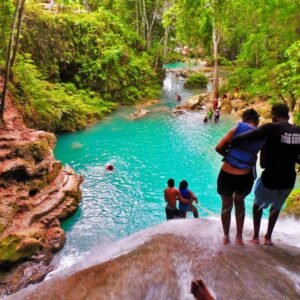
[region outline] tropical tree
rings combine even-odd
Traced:
[[[4,119],[4,115],[5,101],[7,89],[8,82],[10,74],[10,70],[13,65],[15,60],[18,47],[21,28],[22,21],[22,17],[26,0],[17,0],[16,4],[15,9],[10,36],[7,52],[5,67],[5,71],[4,80],[3,90],[1,96],[1,100],[0,119],[3,123]]]
[[[228,17],[227,11],[230,1],[226,0],[198,0],[194,1],[190,0],[181,1],[173,2],[172,6],[165,14],[165,26],[169,26],[174,19],[175,21],[174,29],[176,32],[176,36],[178,41],[187,45],[191,48],[198,52],[199,47],[207,50],[213,56],[214,72],[213,80],[214,82],[213,97],[218,97],[219,91],[218,61],[219,59],[219,49],[222,38],[225,31],[226,18]]]

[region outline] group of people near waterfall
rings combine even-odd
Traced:
[[[203,122],[206,123],[210,120],[213,120],[216,124],[219,121],[220,117],[220,109],[218,108],[213,111],[212,109],[209,109],[206,116],[204,117]]]
[[[296,177],[295,164],[300,162],[300,128],[289,123],[289,110],[286,104],[277,104],[272,106],[271,112],[272,122],[259,126],[259,115],[253,108],[243,111],[242,120],[224,136],[214,149],[223,157],[223,163],[217,179],[217,191],[222,200],[221,218],[224,235],[223,240],[224,244],[230,244],[230,231],[231,213],[233,206],[235,207],[236,229],[235,243],[243,246],[243,229],[245,217],[245,207],[244,200],[251,192],[254,184],[253,224],[254,231],[251,243],[260,244],[259,234],[262,215],[264,209],[270,206],[268,226],[264,239],[264,245],[272,245],[272,233],[282,207],[294,186]],[[181,203],[192,206],[192,199],[174,188],[174,181],[170,179],[165,194],[167,220],[180,216],[176,212],[176,198]],[[260,150],[260,164],[263,171],[260,177],[256,181],[256,165],[257,155]]]
[[[179,185],[179,189],[175,189],[175,183],[174,179],[170,178],[167,183],[168,187],[164,191],[164,195],[167,205],[165,209],[166,213],[167,221],[176,218],[186,218],[187,214],[189,211],[193,212],[194,218],[198,218],[199,216],[197,208],[192,204],[193,202],[198,203],[198,199],[192,191],[188,189],[188,183],[186,180],[182,180]],[[176,206],[176,201],[179,200],[179,210]]]
[[[210,120],[213,120],[216,124],[219,121],[220,117],[219,101],[218,98],[214,98],[214,99],[212,103],[212,108],[210,108],[207,112],[206,116],[204,117],[203,122],[206,123]]]

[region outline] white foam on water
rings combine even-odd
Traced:
[[[54,261],[56,269],[48,275],[46,279],[51,279],[57,277],[65,276],[86,268],[111,260],[121,255],[127,254],[151,239],[154,236],[162,234],[174,234],[189,239],[192,247],[192,243],[200,243],[203,250],[202,256],[205,255],[211,256],[213,252],[219,251],[222,246],[222,228],[221,221],[215,216],[208,218],[215,221],[212,222],[205,219],[172,220],[147,229],[113,243],[108,243],[94,247],[88,253],[83,255],[76,252],[69,256],[61,258],[59,262]],[[292,218],[285,218],[279,220],[275,227],[273,239],[275,243],[294,246],[300,248],[299,234],[300,230],[300,222]],[[182,283],[180,294],[180,299],[190,299],[190,282],[194,279],[190,268],[190,264],[187,260],[185,263],[178,263],[177,270],[178,281]],[[244,231],[245,241],[252,236],[253,231],[252,218],[246,218]],[[300,288],[300,275],[282,269],[281,271],[286,273],[293,280],[298,291]],[[267,220],[263,219],[261,228],[262,237],[267,227]],[[235,236],[235,221],[233,216],[231,227],[231,236]],[[20,292],[26,292],[35,288],[34,287],[29,287]],[[205,225],[209,222],[209,226]]]
[[[273,231],[272,240],[275,245],[280,244],[292,246],[300,248],[300,240],[299,236],[300,228],[300,221],[299,221],[292,217],[286,217],[284,218],[279,218],[277,222]],[[263,238],[267,230],[268,223],[268,219],[262,219],[261,224],[260,233],[260,237],[262,243]],[[253,235],[253,222],[252,218],[248,217],[245,220],[245,232],[249,232]]]
[[[127,254],[146,242],[150,240],[153,236],[161,234],[173,234],[189,238],[193,242],[201,241],[201,245],[205,244],[211,255],[211,251],[218,251],[216,245],[221,245],[221,237],[222,239],[220,223],[216,222],[210,223],[209,230],[205,228],[205,219],[188,219],[186,220],[172,220],[147,229],[115,242],[107,242],[101,245],[93,247],[89,252],[84,254],[74,253],[71,255],[62,257],[59,261],[53,261],[53,265],[55,266],[55,270],[48,275],[47,278],[52,278],[58,276],[64,276],[106,261],[111,260],[121,255]],[[209,241],[207,238],[208,234],[210,236]]]
[[[300,274],[292,272],[282,267],[278,267],[277,269],[281,272],[289,277],[289,278],[294,284],[295,289],[299,295],[300,297]]]
[[[147,229],[115,242],[110,242],[94,247],[87,253],[81,254],[77,253],[61,258],[59,262],[54,261],[56,269],[50,275],[62,273],[71,273],[115,258],[121,255],[127,254],[149,240],[154,236],[160,234],[174,234],[186,237],[197,243],[201,241],[201,244],[205,243],[209,251],[217,251],[221,245],[222,235],[222,229],[221,220],[216,216],[212,216],[207,219],[215,221],[209,227],[209,233],[203,223],[195,219],[179,220],[172,220]],[[273,233],[273,240],[275,244],[279,244],[288,245],[300,248],[300,241],[299,237],[300,227],[300,222],[293,218],[282,218],[278,220]],[[253,223],[252,218],[248,217],[245,219],[244,232],[244,236],[245,242],[252,238],[253,230]],[[267,228],[268,220],[262,218],[260,237],[262,242]],[[232,216],[230,233],[232,240],[235,235],[235,218]]]
[[[300,237],[299,239],[300,233],[300,221],[292,217],[286,217],[288,218],[283,218],[279,219],[275,227],[273,235],[275,237],[272,239],[279,241],[280,243],[300,248]],[[263,221],[267,222],[266,220]]]
[[[300,221],[293,217],[286,217],[282,218],[279,218],[277,222],[273,231],[272,239],[275,244],[277,243],[285,245],[293,246],[299,248],[300,248],[300,240],[299,236],[300,228]],[[253,232],[253,219],[250,217],[246,217],[244,227],[244,239],[251,239]],[[268,222],[268,218],[264,218],[261,220],[260,235],[261,243],[267,230]],[[231,223],[231,227],[230,234],[232,238],[235,234],[235,218],[232,214]],[[215,214],[207,218],[211,220],[219,221],[221,227],[221,220]]]
[[[193,300],[194,298],[190,291],[191,287],[191,283],[193,279],[194,281],[194,276],[191,271],[191,262],[186,259],[177,263],[176,264],[177,282],[180,283],[180,293],[179,298],[183,300]]]

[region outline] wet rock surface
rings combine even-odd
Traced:
[[[273,299],[299,299],[300,249],[294,247],[278,244],[274,247],[264,246],[255,246],[247,243],[243,246],[232,244],[224,246],[221,241],[222,235],[220,222],[201,219],[194,220],[190,219],[167,222],[147,231],[155,232],[147,240],[144,233],[139,233],[126,239],[119,247],[123,249],[122,253],[114,257],[110,255],[106,261],[76,272],[59,277],[42,283],[28,290],[14,295],[14,299],[193,299],[191,292],[191,282],[200,279],[207,289],[206,294],[216,299]],[[140,243],[136,248],[126,250],[126,245]]]
[[[60,162],[54,159],[53,150],[56,140],[53,134],[42,131],[38,131],[26,127],[19,113],[13,104],[11,95],[8,93],[5,110],[5,123],[0,125],[0,267],[0,294],[14,292],[30,283],[39,281],[51,270],[48,266],[52,253],[58,250],[63,246],[65,239],[64,234],[59,221],[67,217],[75,211],[81,198],[80,185],[82,178],[69,167],[63,167]],[[3,83],[0,79],[1,89]]]

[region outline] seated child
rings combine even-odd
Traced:
[[[188,189],[188,183],[186,180],[182,180],[180,183],[179,188],[180,193],[183,198],[190,200],[190,203],[186,204],[179,201],[179,209],[181,213],[183,218],[186,218],[187,212],[189,211],[193,212],[194,218],[198,218],[199,216],[197,208],[191,203],[194,201],[196,202],[194,203],[198,203],[198,202],[197,198],[193,192]]]

